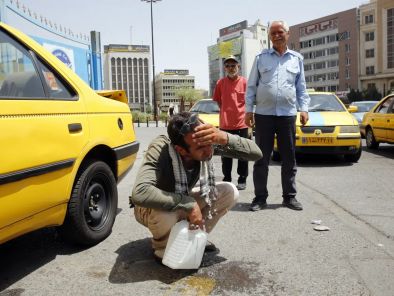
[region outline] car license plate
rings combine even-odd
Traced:
[[[331,137],[302,137],[302,144],[332,144],[333,142],[333,138]]]

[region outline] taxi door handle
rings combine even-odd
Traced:
[[[79,123],[70,123],[72,124],[68,124],[68,127],[69,133],[76,133],[82,131],[82,125]]]

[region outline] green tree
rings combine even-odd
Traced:
[[[351,89],[351,90],[347,95],[347,97],[349,101],[349,103],[356,101],[360,101],[363,100],[363,97],[361,93],[357,88],[357,90]]]
[[[363,99],[366,100],[380,100],[382,98],[382,94],[377,91],[376,86],[373,86],[368,88],[367,89],[362,91]]]
[[[191,106],[197,101],[201,99],[202,99],[203,95],[202,96],[202,91],[197,89],[191,88],[179,88],[176,92],[176,96],[179,97],[180,101],[180,112],[185,111],[185,103],[188,102],[190,107]]]

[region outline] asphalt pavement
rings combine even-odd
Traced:
[[[274,162],[270,168],[268,209],[252,213],[248,209],[253,196],[253,184],[251,174],[247,180],[247,189],[240,192],[238,203],[219,223],[208,238],[221,250],[218,254],[204,256],[200,270],[172,270],[155,262],[150,247],[150,232],[136,222],[132,211],[128,206],[128,198],[145,150],[155,136],[166,131],[163,125],[156,127],[151,125],[134,128],[141,145],[135,165],[119,185],[119,203],[118,215],[111,236],[103,242],[89,249],[82,249],[67,244],[60,239],[52,227],[29,234],[0,246],[0,296],[19,295],[341,295],[394,295],[394,218],[393,214],[392,175],[384,175],[372,182],[370,175],[375,169],[390,173],[394,163],[394,150],[389,150],[387,159],[380,159],[377,166],[372,160],[382,156],[364,153],[359,165],[344,164],[337,160],[319,160],[318,165],[312,160],[301,161],[297,178],[298,196],[304,207],[304,211],[293,211],[281,206],[280,165]],[[214,160],[217,179],[221,180],[221,159],[215,156]],[[312,220],[321,220],[321,225],[329,227],[330,231],[316,231]],[[382,194],[373,194],[369,190],[370,184],[376,184]],[[352,179],[362,181],[367,187],[352,185]],[[364,166],[371,170],[363,173],[359,171]],[[233,179],[236,180],[236,169],[233,167]],[[248,169],[252,175],[252,162]],[[344,179],[348,176],[347,182],[337,181]]]

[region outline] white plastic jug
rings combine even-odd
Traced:
[[[162,263],[167,266],[173,269],[196,269],[200,266],[207,240],[207,233],[201,229],[193,230],[189,230],[189,223],[185,219],[177,223],[172,227],[167,244],[163,258]]]

